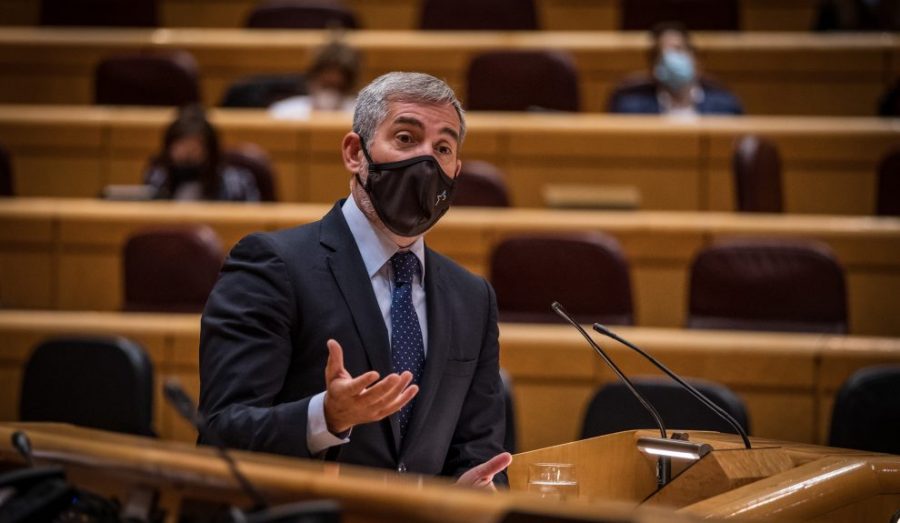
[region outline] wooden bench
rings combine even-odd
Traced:
[[[256,74],[305,71],[314,50],[329,38],[324,31],[255,31],[236,29],[118,29],[114,30],[5,27],[0,30],[0,103],[90,104],[93,100],[93,75],[98,62],[111,54],[150,49],[183,49],[191,52],[199,63],[203,101],[209,105],[218,105],[227,87],[240,77]],[[739,95],[749,115],[874,115],[879,97],[900,73],[900,37],[892,34],[709,33],[696,35],[695,42],[703,69]],[[361,79],[364,83],[383,73],[396,70],[421,71],[443,78],[464,98],[468,65],[473,56],[486,51],[514,49],[551,49],[571,52],[579,71],[582,109],[587,112],[604,112],[611,89],[630,73],[647,69],[648,36],[642,33],[596,32],[533,32],[521,33],[479,32],[356,31],[347,34],[346,43],[361,50],[364,59]]]
[[[798,442],[826,444],[833,400],[838,388],[855,370],[870,365],[900,362],[900,339],[881,338],[643,328],[620,328],[616,330],[685,376],[713,380],[730,387],[748,404],[752,435]],[[194,442],[196,434],[162,399],[161,385],[167,378],[177,378],[196,399],[199,392],[198,359],[199,315],[136,314],[107,312],[15,311],[0,311],[0,335],[5,341],[0,347],[0,420],[16,420],[23,364],[37,343],[50,336],[78,334],[121,335],[136,340],[147,349],[156,369],[155,426],[163,438]],[[520,452],[567,442],[578,438],[582,416],[592,395],[601,385],[616,379],[574,330],[564,325],[501,324],[501,364],[513,377]],[[633,352],[611,343],[601,343],[629,376],[656,374],[654,369]]]
[[[865,214],[874,213],[877,163],[882,155],[900,140],[900,127],[889,119],[834,117],[784,117],[704,118],[687,123],[654,116],[640,116],[474,113],[468,116],[470,130],[462,151],[462,158],[488,160],[505,171],[514,205],[522,207],[543,207],[548,186],[630,187],[639,197],[641,210],[733,210],[735,202],[731,158],[734,141],[744,134],[756,134],[773,140],[782,152],[785,208],[788,213]],[[23,196],[96,197],[106,184],[139,183],[149,157],[160,150],[162,133],[173,116],[172,110],[78,106],[14,106],[0,106],[0,142],[11,151],[17,192]],[[282,201],[330,203],[346,194],[349,177],[338,154],[341,140],[351,127],[350,116],[324,113],[306,122],[273,121],[262,111],[216,110],[210,112],[226,143],[255,142],[270,152],[277,172],[278,191]]]
[[[621,14],[618,0],[536,0],[535,4],[538,11],[540,27],[546,30],[618,30]],[[160,0],[160,24],[167,27],[241,27],[257,0]],[[814,23],[816,0],[742,0],[740,4],[741,28],[750,31],[808,31]],[[416,29],[419,25],[421,0],[347,0],[343,3],[354,11],[363,27],[369,29]],[[0,10],[7,25],[36,25],[39,21],[39,0],[0,0]]]
[[[754,215],[723,213],[554,211],[518,209],[478,209],[453,208],[427,237],[429,245],[477,273],[486,275],[491,248],[503,237],[526,232],[556,232],[601,231],[615,236],[622,245],[630,265],[638,326],[681,327],[685,320],[688,266],[698,249],[719,239],[737,237],[808,238],[829,244],[846,269],[851,334],[899,336],[900,324],[894,320],[900,294],[900,220],[887,218]],[[65,199],[10,199],[0,201],[0,301],[5,307],[74,310],[120,310],[122,297],[121,250],[128,235],[138,229],[159,224],[206,223],[216,230],[227,248],[252,231],[284,228],[317,220],[330,208],[326,205],[278,204],[256,205],[219,203],[123,202]]]

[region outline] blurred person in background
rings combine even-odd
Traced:
[[[337,40],[326,45],[317,52],[312,64],[306,73],[307,94],[288,98],[278,101],[269,107],[270,116],[280,119],[308,119],[312,111],[342,111],[350,113],[354,110],[357,92],[356,88],[360,67],[360,55],[358,51]]]
[[[666,114],[676,116],[692,116],[704,114],[743,114],[741,103],[733,93],[702,76],[696,55],[688,32],[684,25],[677,22],[665,22],[656,26],[651,32],[653,42],[650,52],[650,79],[644,72],[637,78],[626,80],[616,88],[609,102],[609,111],[615,113]]]
[[[260,196],[253,174],[248,170],[227,164],[224,160],[217,132],[208,120],[202,107],[198,105],[189,105],[180,109],[176,118],[165,131],[161,152],[156,160],[152,162],[144,177],[145,184],[154,188],[156,199],[243,201],[260,201]]]

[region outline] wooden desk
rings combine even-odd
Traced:
[[[491,248],[503,237],[526,232],[603,231],[619,239],[630,263],[637,322],[641,326],[677,327],[684,324],[689,263],[699,248],[716,240],[733,237],[787,237],[815,239],[830,245],[846,269],[851,330],[853,334],[900,336],[900,327],[894,319],[900,292],[900,220],[893,218],[795,216],[648,212],[634,213],[456,208],[451,211],[428,236],[429,245],[477,273],[486,274]],[[217,231],[227,249],[249,232],[284,228],[316,220],[326,213],[330,206],[290,204],[248,205],[244,204],[147,202],[135,203],[64,199],[0,199],[0,300],[6,307],[75,310],[117,310],[121,308],[121,250],[128,235],[138,229],[157,224],[207,223]]]
[[[900,364],[900,339],[799,334],[754,333],[623,327],[615,330],[654,355],[682,375],[721,382],[736,392],[748,406],[753,435],[801,442],[826,444],[833,400],[838,388],[855,370],[874,364]],[[143,345],[155,366],[156,391],[154,425],[163,438],[192,442],[197,434],[164,402],[160,386],[167,378],[176,377],[196,399],[199,394],[198,360],[199,316],[103,312],[26,311],[0,310],[0,401],[0,420],[17,420],[22,368],[29,354],[40,341],[51,336],[76,334],[123,335]],[[500,324],[501,364],[513,378],[520,451],[577,440],[584,412],[593,393],[604,384],[615,380],[615,376],[600,362],[576,332],[563,325]],[[656,375],[656,370],[634,353],[614,344],[603,345],[628,375]]]
[[[232,457],[253,486],[264,494],[273,505],[320,498],[339,502],[341,513],[340,520],[352,523],[391,523],[399,521],[418,523],[488,523],[510,521],[549,521],[687,523],[699,521],[697,517],[675,514],[671,508],[640,507],[633,501],[601,501],[581,500],[569,503],[546,501],[523,492],[488,492],[454,486],[447,478],[424,477],[416,474],[400,475],[386,470],[247,452],[233,451]],[[247,508],[252,503],[239,487],[227,465],[211,448],[125,435],[61,424],[39,423],[2,423],[0,427],[0,463],[5,469],[23,467],[22,459],[10,443],[14,431],[25,431],[31,440],[37,464],[62,466],[70,483],[84,490],[125,501],[134,496],[153,501],[163,513],[166,523],[178,523],[184,501],[198,501]],[[519,519],[505,519],[515,513]]]
[[[201,69],[203,100],[210,105],[218,104],[226,88],[238,78],[253,74],[303,71],[308,66],[313,50],[324,43],[328,34],[321,31],[255,31],[232,29],[54,29],[5,27],[0,30],[0,103],[90,104],[93,99],[93,77],[97,62],[110,54],[148,49],[186,49],[194,55]],[[895,59],[900,48],[900,36],[885,34],[820,35],[800,33],[700,33],[694,38],[703,70],[719,79],[740,97],[748,114],[833,115],[874,115],[878,98],[900,71],[900,64]],[[446,79],[461,97],[465,97],[467,68],[472,56],[488,50],[545,48],[571,52],[579,71],[583,111],[603,112],[612,87],[629,73],[646,69],[649,40],[644,33],[593,32],[535,32],[521,33],[477,32],[357,31],[347,34],[346,43],[360,49],[364,58],[361,78],[364,83],[390,70],[418,70]]]
[[[735,201],[731,159],[734,140],[744,134],[757,134],[773,140],[782,152],[785,208],[789,213],[868,214],[874,213],[877,163],[883,154],[900,141],[898,121],[872,118],[789,117],[711,117],[685,123],[655,116],[569,115],[493,113],[469,114],[470,131],[463,149],[463,158],[489,160],[505,171],[513,202],[518,207],[544,207],[544,190],[551,184],[558,186],[631,187],[639,193],[641,210],[733,210]],[[159,151],[162,133],[174,114],[170,110],[79,106],[14,106],[0,106],[0,142],[11,150],[17,194],[24,196],[96,197],[107,183],[139,183],[149,157]],[[278,190],[282,201],[329,203],[346,195],[349,176],[339,158],[340,141],[351,125],[349,116],[325,112],[306,122],[273,121],[262,111],[216,110],[210,114],[227,144],[252,141],[270,152],[276,169]]]
[[[617,30],[620,24],[619,0],[536,0],[540,27],[546,30]],[[160,24],[167,27],[241,27],[255,4],[256,0],[160,0]],[[743,30],[756,31],[807,31],[813,26],[816,4],[815,0],[742,0],[741,5],[741,25]],[[363,27],[369,29],[416,29],[419,25],[421,0],[348,0],[343,3],[354,11]],[[39,18],[39,2],[35,0],[0,0],[0,10],[7,25],[37,25]]]

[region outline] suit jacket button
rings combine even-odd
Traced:
[[[407,470],[405,463],[401,462],[398,464],[397,471],[399,473],[405,473]]]

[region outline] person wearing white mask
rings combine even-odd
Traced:
[[[283,99],[269,106],[269,114],[276,119],[308,119],[314,111],[340,111],[353,113],[356,99],[356,84],[359,76],[360,60],[358,51],[336,40],[319,50],[306,74],[307,94]]]
[[[612,95],[609,105],[610,112],[623,113],[665,114],[675,116],[693,116],[703,114],[743,114],[741,103],[732,93],[701,75],[689,34],[682,24],[674,22],[666,22],[655,27],[651,32],[653,42],[650,52],[651,73],[649,79],[645,73],[637,79],[626,80]]]

